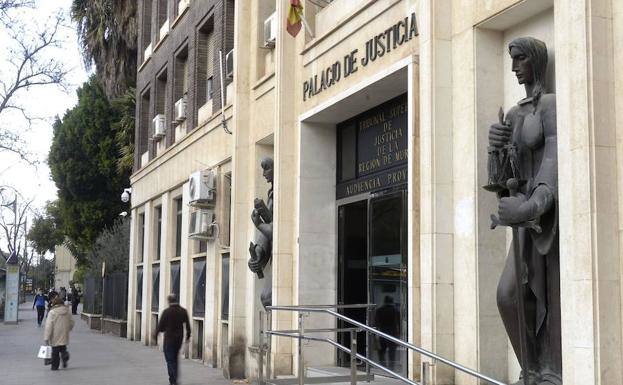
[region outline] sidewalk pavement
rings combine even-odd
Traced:
[[[86,323],[80,319],[80,315],[73,315],[76,324],[70,336],[69,351],[71,355],[68,368],[52,372],[49,366],[44,366],[43,360],[36,358],[38,350],[43,341],[43,327],[37,328],[36,311],[31,309],[31,303],[21,304],[19,311],[19,322],[17,326],[0,324],[0,384],[5,385],[110,385],[115,384],[147,385],[168,384],[164,355],[155,347],[146,347],[140,343],[110,335],[105,335],[87,328]],[[185,385],[209,384],[214,385],[231,385],[232,382],[223,378],[221,369],[210,368],[194,361],[180,358],[180,374],[179,383]]]

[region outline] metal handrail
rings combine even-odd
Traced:
[[[472,376],[496,385],[508,385],[485,375],[436,354],[387,334],[376,329],[331,310],[332,306],[327,308],[295,306],[269,306],[265,308],[269,311],[285,311],[313,313],[311,312],[329,314],[336,318],[356,326],[361,329],[386,339],[399,345],[433,359],[433,360],[441,362],[455,369]],[[396,378],[412,385],[416,384],[415,383],[390,370],[370,361],[366,358],[357,354],[359,358],[382,370]],[[305,339],[306,337],[302,335],[285,335],[283,336]],[[276,333],[271,331],[270,335]],[[333,343],[328,341],[325,342]]]
[[[301,335],[301,336],[296,333],[290,333],[279,331],[267,331],[266,334],[284,337],[297,338],[312,341],[326,342],[341,350],[350,355],[352,351],[339,343],[329,338],[313,337]],[[393,376],[411,385],[419,385],[419,384],[392,371],[358,353],[355,353],[355,356],[361,360]]]

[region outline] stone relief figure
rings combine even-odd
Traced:
[[[562,384],[560,293],[558,218],[557,156],[556,95],[546,93],[547,48],[543,42],[531,37],[513,39],[508,48],[512,61],[512,69],[519,83],[525,86],[526,96],[508,111],[506,118],[501,110],[498,123],[492,125],[489,130],[489,183],[484,189],[497,192],[499,201],[498,217],[492,216],[492,228],[498,225],[513,227],[513,246],[507,257],[505,266],[497,288],[497,303],[505,328],[522,369],[522,373],[518,384]]]
[[[267,264],[271,261],[272,253],[273,223],[273,160],[269,156],[261,160],[261,167],[263,170],[263,176],[270,185],[267,196],[267,203],[257,197],[254,201],[254,208],[251,214],[251,219],[257,230],[256,235],[255,243],[250,242],[249,249],[250,257],[248,261],[248,265],[251,271],[257,274],[259,279],[264,279],[264,270]],[[270,279],[265,280],[263,291],[261,295],[261,302],[264,307],[272,305],[272,283]]]

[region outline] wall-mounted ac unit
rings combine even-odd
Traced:
[[[165,115],[163,114],[157,114],[153,119],[153,124],[154,132],[153,137],[156,139],[161,138],[165,136]]]
[[[178,4],[178,16],[182,14],[189,6],[189,0],[180,0]]]
[[[144,56],[143,61],[145,61],[151,57],[152,53],[152,45],[151,43],[145,48],[144,52]]]
[[[207,240],[213,240],[217,238],[218,234],[218,225],[214,221],[214,213],[212,210],[200,209],[190,213],[189,238]]]
[[[159,40],[163,40],[164,38],[168,33],[170,29],[169,23],[169,19],[166,19],[161,26],[159,32]]]
[[[267,18],[264,22],[264,47],[271,48],[275,47],[277,28],[277,15],[275,11],[274,13]]]
[[[175,121],[180,122],[186,119],[186,109],[187,105],[186,98],[185,96],[176,101],[175,104]]]
[[[197,206],[201,207],[206,206],[213,206],[215,203],[216,193],[216,176],[214,172],[210,170],[203,170],[192,173],[189,177],[189,204],[192,206]]]
[[[225,61],[225,68],[226,78],[229,79],[233,79],[234,61],[234,49],[232,49],[226,54]]]

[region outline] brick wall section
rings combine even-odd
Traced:
[[[147,26],[144,10],[150,11],[152,54],[151,58],[137,74],[137,100],[141,100],[141,96],[147,88],[155,89],[157,76],[166,67],[167,79],[165,110],[165,123],[167,127],[165,141],[167,147],[174,143],[175,126],[171,124],[174,120],[174,104],[177,99],[181,85],[173,85],[180,82],[180,70],[176,56],[187,47],[188,73],[187,117],[187,131],[192,130],[197,124],[197,81],[197,64],[199,29],[210,16],[214,21],[214,84],[213,112],[219,111],[221,104],[218,51],[222,50],[224,55],[233,48],[234,14],[234,0],[190,0],[190,6],[175,26],[170,29],[169,34],[157,49],[160,26],[158,19],[161,8],[157,5],[163,0],[138,0],[139,20],[139,36],[145,37],[148,32],[143,29]],[[152,160],[155,155],[155,143],[150,140],[152,132],[151,121],[154,115],[156,99],[152,91],[147,123],[149,127],[143,127],[145,120],[138,118],[144,113],[142,103],[137,103],[135,146],[137,150],[135,154],[135,171],[144,166],[140,164],[141,154],[147,149]],[[139,67],[141,66],[145,48],[149,43],[149,39],[143,38],[138,41],[138,55]],[[172,15],[177,15],[177,0],[168,0],[168,15]],[[171,16],[168,22],[172,25],[175,17]],[[205,80],[201,86],[205,87]]]

